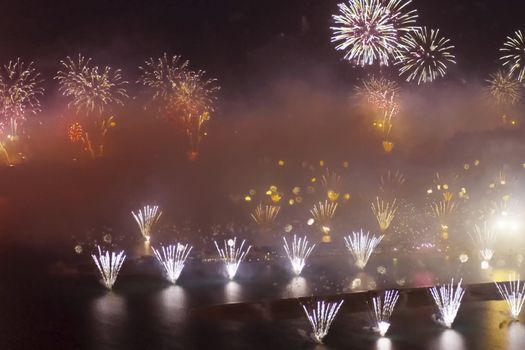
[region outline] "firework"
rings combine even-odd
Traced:
[[[80,123],[76,122],[75,121],[68,129],[68,136],[71,142],[75,143],[80,142],[84,139],[84,132],[85,134],[83,127]]]
[[[92,254],[92,257],[100,273],[102,278],[102,282],[107,289],[111,290],[113,286],[116,281],[118,274],[124,261],[126,257],[123,250],[118,253],[106,251],[104,253],[99,246],[97,246],[98,250],[98,255]]]
[[[325,201],[324,203],[320,202],[314,205],[314,207],[310,211],[316,223],[324,234],[328,234],[331,230],[330,225],[333,217],[337,208],[337,203]]]
[[[405,75],[408,82],[417,80],[417,84],[431,82],[440,77],[445,76],[448,63],[455,63],[455,56],[449,51],[455,47],[450,44],[450,40],[439,35],[439,29],[428,29],[425,27],[419,27],[407,33],[402,37],[396,63],[401,66],[399,70],[401,76]]]
[[[355,87],[355,95],[364,99],[368,103],[375,107],[377,110],[382,111],[389,109],[390,100],[391,96],[398,94],[400,90],[399,86],[395,81],[389,80],[383,77],[378,77],[372,76],[367,79],[362,81],[361,85]]]
[[[509,282],[505,283],[495,283],[498,290],[502,297],[506,302],[509,309],[511,315],[513,319],[517,320],[522,308],[525,301],[525,284],[521,284],[519,275],[514,274],[514,275],[509,276]]]
[[[312,252],[316,244],[310,245],[306,237],[296,239],[298,238],[294,234],[293,241],[290,248],[288,244],[285,237],[283,237],[284,243],[284,248],[289,259],[292,265],[292,269],[297,276],[300,275],[307,259]]]
[[[44,92],[40,75],[36,70],[33,62],[26,64],[19,58],[15,61],[10,61],[0,69],[0,116],[4,121],[4,125],[9,125],[8,137],[11,141],[19,137],[18,126],[25,121],[28,115],[33,115],[40,112],[40,97]]]
[[[352,232],[352,235],[348,235],[347,237],[344,237],[345,243],[347,248],[351,254],[354,260],[354,265],[360,269],[364,269],[367,264],[370,257],[374,250],[381,241],[385,235],[377,236],[370,236],[369,231],[365,234],[362,230],[359,232]]]
[[[502,106],[514,105],[520,100],[521,90],[521,86],[519,81],[515,79],[509,74],[499,69],[496,73],[490,75],[489,79],[487,81],[488,85],[487,90],[488,94],[494,99],[497,105]]]
[[[372,316],[375,325],[374,330],[378,332],[382,336],[384,336],[388,330],[390,326],[389,319],[392,314],[399,297],[399,292],[396,290],[387,290],[383,297],[377,296],[372,299],[373,307],[373,311]]]
[[[188,244],[184,245],[179,243],[175,245],[162,246],[160,251],[153,247],[154,254],[160,263],[161,263],[165,270],[168,279],[171,283],[175,284],[181,273],[185,265],[185,262],[192,249],[191,245],[188,249]]]
[[[391,202],[385,202],[377,197],[376,199],[376,203],[372,203],[371,208],[374,215],[379,225],[381,232],[385,232],[389,228],[391,223],[395,216],[397,209],[396,202],[396,198]]]
[[[265,205],[264,207],[260,203],[250,215],[254,222],[262,228],[265,229],[271,227],[275,221],[278,214],[280,210],[280,206],[270,205]]]
[[[503,53],[500,59],[502,62],[503,67],[507,67],[511,75],[512,74],[516,73],[517,78],[520,82],[524,80],[525,74],[525,43],[524,39],[523,34],[520,30],[514,32],[514,36],[507,36],[507,40],[504,42],[503,46],[499,51]]]
[[[416,9],[405,12],[406,8],[411,4],[411,0],[383,0],[384,5],[385,4],[387,12],[396,29],[401,33],[407,32],[413,30],[418,16]]]
[[[494,252],[493,248],[496,238],[495,233],[489,225],[485,221],[482,226],[474,225],[474,234],[469,234],[473,242],[479,250],[482,259],[487,262],[491,260],[493,256]]]
[[[136,221],[143,236],[146,240],[146,243],[150,241],[152,231],[155,224],[159,219],[162,214],[162,211],[159,211],[159,206],[152,206],[146,205],[143,209],[139,209],[136,215],[133,211],[131,212]]]
[[[321,175],[321,183],[325,191],[326,191],[327,197],[332,203],[338,200],[340,193],[341,186],[342,182],[342,178],[336,173],[326,168],[325,174]]]
[[[337,314],[340,308],[343,303],[343,299],[339,302],[333,302],[317,301],[316,306],[310,309],[303,305],[302,306],[305,313],[313,329],[313,336],[317,342],[322,343],[323,339],[328,333],[329,329]]]
[[[121,70],[118,69],[114,70],[110,67],[106,66],[100,71],[98,66],[92,66],[90,57],[87,59],[79,53],[77,61],[68,56],[65,60],[60,60],[63,70],[58,71],[55,77],[58,81],[59,85],[59,91],[65,96],[71,99],[68,105],[69,108],[75,109],[77,113],[81,113],[90,114],[94,113],[101,116],[111,107],[115,105],[124,105],[124,99],[128,97],[125,87],[127,82],[123,80]]]
[[[403,174],[398,169],[394,172],[389,169],[386,173],[381,175],[380,182],[380,188],[379,186],[380,191],[385,193],[388,192],[395,192],[399,190],[404,184],[406,180]]]
[[[236,244],[236,236],[235,238],[224,241],[224,248],[220,248],[216,241],[214,241],[216,247],[220,257],[223,261],[225,265],[227,274],[230,280],[234,278],[241,263],[249,252],[252,246],[248,246],[245,250],[244,248],[245,240],[243,240],[241,244],[237,249]]]
[[[160,103],[162,112],[169,121],[181,124],[188,137],[190,145],[189,157],[194,160],[197,156],[199,145],[202,137],[204,124],[211,118],[211,114],[215,111],[214,107],[219,89],[216,79],[205,78],[205,71],[193,71],[188,69],[189,61],[182,61],[180,56],[173,56],[170,60],[165,53],[164,56],[155,60],[151,58],[144,65],[138,68],[143,72],[138,82],[148,88],[152,93],[152,99]]]
[[[380,0],[352,0],[347,3],[343,3],[339,4],[339,14],[332,16],[336,26],[332,27],[333,35],[330,41],[337,43],[336,50],[346,51],[344,57],[346,59],[357,65],[364,66],[373,64],[376,60],[381,65],[388,65],[390,56],[398,46],[398,33],[390,10]]]
[[[435,286],[430,288],[430,292],[437,306],[439,314],[437,321],[444,326],[450,329],[458,312],[465,290],[461,287],[462,279],[455,287],[453,278],[449,285],[443,285],[439,287]]]

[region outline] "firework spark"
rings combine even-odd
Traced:
[[[398,46],[398,33],[390,9],[378,0],[352,0],[347,3],[343,3],[339,4],[339,14],[332,16],[336,26],[332,27],[333,35],[330,41],[337,43],[336,50],[346,51],[344,58],[352,62],[357,65],[364,66],[373,64],[376,60],[381,65],[388,65],[390,56]]]
[[[431,82],[440,77],[445,76],[448,63],[455,63],[455,56],[449,51],[455,47],[450,44],[450,40],[439,35],[439,29],[428,29],[425,27],[418,27],[402,36],[396,63],[400,65],[400,76],[406,75],[406,81],[417,81],[417,84]]]
[[[515,79],[509,74],[499,69],[496,73],[490,75],[489,79],[487,79],[488,86],[487,88],[487,92],[495,101],[497,105],[502,106],[514,105],[520,100],[521,94],[521,86],[519,81]]]
[[[482,226],[475,225],[473,234],[469,233],[472,240],[475,245],[479,250],[481,258],[487,262],[491,260],[494,254],[494,250],[493,247],[495,242],[496,236],[494,231],[485,221]]]
[[[98,255],[92,254],[92,257],[100,273],[102,278],[102,282],[107,289],[111,290],[113,286],[116,281],[118,274],[124,261],[126,257],[123,250],[118,253],[106,251],[104,253],[99,246],[97,246],[98,250]]]
[[[314,205],[313,209],[310,210],[315,222],[319,227],[324,234],[328,234],[331,230],[330,225],[331,225],[331,221],[335,213],[338,204],[335,202],[328,202],[327,199],[324,203],[320,202]]]
[[[388,193],[397,192],[404,184],[406,180],[403,174],[399,170],[393,171],[389,169],[386,173],[381,175],[380,182],[380,186],[379,188],[381,192]]]
[[[507,36],[507,40],[504,42],[503,46],[500,50],[502,53],[501,59],[503,67],[509,68],[510,75],[516,73],[518,81],[522,82],[525,76],[525,42],[522,31],[518,29],[513,36]]]
[[[375,107],[377,110],[382,111],[390,109],[391,97],[399,93],[400,89],[396,82],[380,76],[380,77],[371,76],[367,79],[362,81],[361,85],[355,87],[355,95],[365,99],[365,101]]]
[[[385,235],[377,236],[370,236],[369,231],[365,234],[362,230],[359,232],[352,232],[352,235],[348,235],[347,237],[344,237],[345,243],[347,248],[353,257],[355,266],[360,269],[364,269],[367,264],[370,257],[374,250],[381,241]]]
[[[220,248],[216,241],[214,241],[216,247],[220,257],[223,261],[225,265],[227,274],[230,280],[234,278],[241,263],[249,252],[252,246],[248,246],[245,250],[244,248],[245,240],[243,240],[241,244],[237,249],[236,244],[236,236],[235,238],[224,241],[224,248]]]
[[[294,234],[293,241],[290,248],[285,237],[283,237],[284,243],[284,248],[289,259],[292,265],[292,269],[297,276],[300,275],[305,265],[306,261],[312,252],[316,244],[310,245],[306,237],[296,239],[298,238]]]
[[[509,309],[511,315],[513,319],[517,320],[522,308],[525,301],[525,284],[521,284],[519,275],[514,274],[514,275],[509,276],[509,282],[505,283],[499,283],[495,282],[497,288],[502,297],[506,302]]]
[[[332,203],[338,200],[340,194],[342,179],[340,175],[333,171],[331,171],[327,168],[325,172],[321,177],[321,183],[325,192],[326,190],[327,197]]]
[[[391,223],[395,216],[397,209],[396,202],[396,198],[391,202],[385,202],[377,197],[376,199],[376,203],[372,203],[371,208],[374,215],[379,225],[381,232],[385,232],[389,228]]]
[[[26,64],[19,58],[15,61],[10,61],[0,69],[0,116],[4,121],[4,125],[9,126],[8,137],[11,140],[15,140],[19,135],[18,126],[25,121],[28,115],[33,115],[40,112],[40,97],[44,92],[40,75],[36,70],[33,62]]]
[[[185,262],[192,249],[192,247],[187,244],[185,246],[179,243],[175,245],[162,246],[160,251],[154,248],[152,248],[157,259],[161,263],[165,270],[168,279],[171,283],[175,284],[181,273],[185,265]]]
[[[140,231],[148,243],[151,238],[153,227],[159,219],[162,214],[162,211],[159,211],[159,206],[154,206],[146,205],[143,209],[139,209],[139,211],[135,214],[133,211],[131,212],[139,227]]]
[[[266,205],[263,207],[260,203],[250,215],[253,220],[258,225],[263,229],[269,228],[273,225],[280,210],[280,206],[270,205]]]
[[[313,329],[313,336],[318,343],[322,343],[323,339],[328,333],[329,329],[337,314],[340,308],[343,303],[343,299],[339,302],[333,302],[317,301],[316,305],[310,309],[303,305],[302,306],[305,313]]]
[[[375,325],[374,330],[378,332],[382,336],[384,336],[388,330],[390,326],[389,320],[392,314],[399,297],[399,292],[396,290],[387,290],[383,297],[379,296],[372,298],[373,307],[373,311],[372,316]]]
[[[126,90],[124,87],[128,82],[123,80],[122,73],[119,69],[114,70],[110,67],[106,66],[100,71],[98,66],[92,66],[90,58],[86,58],[79,54],[77,62],[68,56],[65,60],[60,60],[63,70],[58,71],[55,77],[58,81],[59,85],[59,91],[65,96],[71,98],[68,107],[76,110],[77,113],[81,113],[90,114],[94,113],[101,116],[112,106],[124,104],[124,99],[128,97]]]
[[[439,287],[435,286],[430,288],[430,292],[438,309],[439,315],[437,322],[450,329],[458,312],[465,290],[461,287],[462,279],[455,287],[453,278],[449,285],[443,285]]]

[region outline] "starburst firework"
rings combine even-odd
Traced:
[[[159,206],[154,206],[146,205],[143,209],[139,209],[139,211],[135,214],[133,211],[131,212],[139,227],[141,233],[146,240],[146,243],[150,241],[153,228],[156,223],[159,219],[162,214],[162,211],[159,211]]]
[[[293,271],[296,275],[300,275],[305,265],[306,260],[310,255],[315,247],[316,244],[310,245],[306,237],[296,239],[298,238],[294,234],[293,240],[290,247],[285,237],[283,237],[284,243],[284,248],[287,255],[291,263]]]
[[[499,283],[495,282],[497,288],[502,297],[506,302],[510,313],[513,319],[517,320],[522,308],[525,301],[525,284],[520,283],[520,276],[515,274],[509,276],[509,281],[506,283]]]
[[[117,278],[119,272],[126,257],[123,250],[118,253],[107,251],[103,252],[99,246],[97,246],[98,250],[98,255],[92,254],[92,257],[99,271],[102,278],[102,282],[107,289],[111,290]]]
[[[406,76],[406,81],[417,81],[417,84],[431,82],[440,77],[445,76],[448,63],[455,63],[455,57],[450,51],[455,47],[450,44],[450,40],[439,35],[439,29],[428,29],[425,27],[418,27],[402,36],[397,57],[396,64],[400,65],[399,71],[401,76]]]
[[[392,314],[399,297],[399,292],[396,290],[387,290],[383,296],[377,296],[372,298],[372,302],[373,308],[372,316],[374,323],[374,330],[378,332],[382,336],[384,336],[388,330],[390,326],[389,320]]]
[[[243,240],[240,246],[236,248],[236,236],[235,238],[224,241],[224,248],[220,248],[216,241],[214,241],[216,247],[220,257],[224,262],[227,274],[230,280],[234,279],[234,278],[241,263],[249,252],[252,246],[248,246],[245,250],[244,248],[245,240]]]
[[[437,321],[444,326],[448,328],[451,328],[459,309],[465,290],[461,287],[462,279],[455,287],[453,278],[449,285],[435,286],[430,288],[430,292],[438,309],[439,315]]]
[[[499,51],[503,53],[500,59],[502,62],[503,67],[507,67],[511,75],[512,74],[516,73],[516,77],[520,82],[524,80],[525,74],[525,42],[523,34],[521,30],[516,30],[513,36],[507,36],[507,40],[504,42],[503,46]]]
[[[490,75],[489,79],[487,79],[488,85],[487,89],[487,93],[494,99],[497,105],[502,106],[513,105],[517,103],[520,99],[521,95],[521,86],[519,81],[518,81],[509,74],[499,69],[496,73]]]
[[[352,235],[348,235],[347,237],[344,237],[345,243],[347,248],[351,254],[354,260],[354,265],[360,269],[364,269],[367,264],[370,257],[374,250],[381,241],[385,235],[377,236],[370,236],[369,231],[365,234],[361,229],[360,232],[352,232]]]
[[[174,245],[162,246],[160,250],[155,249],[154,247],[152,248],[157,259],[161,263],[165,270],[167,278],[171,283],[175,284],[181,273],[185,265],[185,262],[192,249],[192,247],[187,244],[185,246],[179,243]]]
[[[317,301],[316,305],[312,308],[308,308],[304,305],[302,305],[304,311],[313,329],[313,336],[317,342],[322,343],[323,339],[328,333],[329,329],[337,314],[340,308],[343,303],[343,299],[339,302],[335,302]]]

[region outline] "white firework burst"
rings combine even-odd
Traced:
[[[330,327],[338,312],[340,308],[343,303],[343,299],[339,302],[335,302],[317,301],[316,305],[310,309],[303,305],[303,309],[313,329],[313,336],[317,342],[322,343],[323,339],[328,333]]]
[[[494,254],[494,246],[496,238],[495,232],[485,221],[482,226],[475,225],[473,234],[469,233],[472,240],[475,245],[479,250],[481,258],[485,261],[490,261]]]
[[[123,250],[118,253],[107,251],[103,252],[99,245],[97,247],[98,251],[98,255],[92,254],[92,257],[99,271],[102,278],[102,282],[107,289],[111,290],[117,278],[119,272],[126,257]]]
[[[511,315],[513,319],[517,320],[522,309],[523,305],[525,301],[525,284],[520,282],[520,275],[513,274],[509,276],[509,281],[505,283],[499,283],[495,282],[499,292],[504,300],[505,300],[509,309]]]
[[[296,275],[300,275],[305,265],[307,259],[313,250],[316,244],[310,245],[306,237],[296,239],[298,238],[294,234],[293,241],[290,248],[285,237],[283,237],[284,243],[284,248],[289,259],[292,265],[292,269]]]
[[[143,209],[139,209],[138,213],[131,212],[138,225],[142,235],[146,239],[146,243],[150,241],[153,228],[156,223],[159,219],[162,214],[162,211],[159,211],[159,206],[154,206],[146,205]]]
[[[369,231],[365,234],[362,230],[359,232],[352,232],[352,235],[348,235],[347,237],[344,237],[345,243],[347,248],[351,254],[354,260],[354,264],[360,269],[364,269],[370,257],[374,250],[381,241],[385,235],[377,236],[370,236]]]
[[[382,336],[384,336],[388,330],[390,326],[389,320],[392,314],[399,297],[399,292],[396,290],[387,290],[383,296],[377,296],[372,299],[373,309],[372,317],[374,321],[374,330],[378,332]]]
[[[455,287],[453,278],[449,285],[435,286],[430,288],[430,292],[438,309],[439,315],[436,321],[450,329],[456,317],[461,304],[462,299],[466,290],[461,287],[462,279]]]
[[[521,30],[516,30],[513,36],[507,36],[507,40],[504,42],[503,46],[499,51],[503,53],[500,58],[504,67],[508,68],[510,74],[516,74],[517,79],[522,82],[525,76],[525,42],[523,34]]]
[[[235,238],[226,240],[224,242],[224,248],[220,248],[216,241],[214,241],[216,247],[220,257],[224,262],[227,274],[231,281],[235,276],[241,263],[244,259],[250,250],[252,246],[248,246],[245,250],[244,248],[245,240],[243,240],[240,246],[236,248],[236,236]]]
[[[185,262],[192,249],[192,247],[187,244],[185,246],[179,243],[174,245],[162,246],[160,250],[155,249],[154,247],[152,248],[157,259],[161,263],[165,270],[167,278],[171,283],[175,284],[177,280],[180,276],[183,269],[185,265]]]

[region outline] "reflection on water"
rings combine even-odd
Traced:
[[[353,292],[369,290],[376,289],[377,285],[377,283],[375,279],[370,275],[364,272],[359,272],[351,282],[349,286],[344,290],[347,292]]]
[[[307,296],[309,295],[310,288],[309,287],[307,281],[304,277],[298,276],[293,278],[286,286],[282,294],[283,298],[295,298]]]
[[[92,304],[93,320],[93,330],[95,338],[97,338],[99,343],[108,344],[117,343],[118,333],[121,333],[123,329],[123,325],[126,317],[126,306],[123,298],[113,292],[109,292],[104,295],[94,300]]]
[[[392,343],[389,338],[381,337],[383,338],[379,338],[376,343],[376,350],[391,350],[392,348]]]
[[[159,299],[160,303],[160,313],[163,321],[169,324],[172,323],[177,323],[182,321],[185,319],[186,313],[184,309],[187,303],[187,298],[185,290],[181,287],[177,285],[171,285],[161,291]]]
[[[225,299],[226,303],[234,303],[242,301],[242,289],[241,285],[234,281],[229,281],[225,286]]]
[[[454,330],[449,329],[442,332],[437,342],[433,344],[432,349],[435,350],[466,350],[465,342],[462,335]]]
[[[513,322],[509,325],[508,334],[508,350],[521,350],[525,349],[525,326],[517,322]]]

